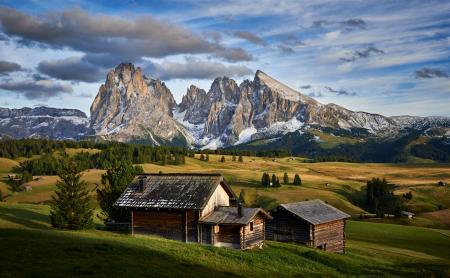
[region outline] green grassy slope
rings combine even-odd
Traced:
[[[352,276],[432,276],[445,277],[450,275],[450,245],[449,234],[439,230],[383,224],[348,221],[347,230],[348,237],[346,254],[331,254],[299,245],[269,242],[263,250],[243,251],[180,243],[155,237],[122,235],[96,230],[77,232],[51,230],[48,221],[48,205],[8,204],[2,203],[0,207],[0,236],[1,240],[0,265],[0,277],[21,277],[26,276],[67,277],[80,276],[113,277],[121,276],[130,277],[142,276],[175,277],[193,276],[197,277],[254,276],[298,276],[302,277],[319,276],[345,277]]]

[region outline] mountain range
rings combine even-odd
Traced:
[[[301,134],[315,129],[336,136],[341,131],[367,138],[394,138],[415,131],[425,132],[430,129],[444,128],[443,134],[447,135],[450,124],[450,117],[426,117],[404,116],[387,117],[382,115],[349,110],[336,104],[323,104],[312,98],[287,86],[259,70],[255,74],[253,80],[246,80],[239,84],[232,79],[225,77],[216,78],[207,92],[191,84],[181,102],[177,104],[169,88],[160,80],[151,78],[145,75],[140,68],[128,63],[122,63],[108,73],[105,83],[101,85],[90,109],[90,119],[81,111],[73,109],[58,109],[45,107],[14,109],[0,108],[0,134],[17,138],[32,137],[41,137],[61,139],[92,137],[125,142],[141,142],[156,145],[168,144],[207,149],[226,148],[263,140],[269,142],[295,132]]]

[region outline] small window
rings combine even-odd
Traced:
[[[250,222],[250,231],[253,231],[253,222]]]

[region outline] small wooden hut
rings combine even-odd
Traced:
[[[293,242],[305,244],[308,246],[315,247],[326,251],[343,253],[345,250],[345,220],[351,216],[320,200],[311,200],[302,202],[282,204],[269,212],[274,219],[267,221],[266,230],[266,239],[284,242]]]
[[[245,249],[262,245],[264,241],[265,230],[265,220],[271,218],[269,214],[258,208],[245,208],[237,206],[237,197],[220,174],[145,174],[137,176],[115,203],[117,207],[129,208],[131,212],[131,230],[133,234],[149,234],[158,235],[169,239],[206,244],[217,246],[225,246]]]

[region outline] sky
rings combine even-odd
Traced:
[[[179,103],[191,83],[207,91],[215,77],[226,76],[241,82],[246,79],[252,80],[258,69],[291,87],[324,103],[335,103],[349,109],[387,115],[450,116],[450,1],[354,1],[350,0],[278,1],[205,1],[201,0],[191,1],[66,1],[48,0],[44,1],[0,0],[0,107],[14,108],[44,106],[79,109],[89,114],[90,106],[101,84],[105,82],[106,74],[121,62],[131,62],[142,68],[146,75],[163,80]]]

